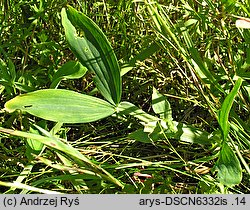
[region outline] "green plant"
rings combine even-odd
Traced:
[[[44,89],[20,95],[6,102],[5,109],[9,112],[19,110],[43,119],[56,122],[55,126],[49,132],[39,126],[34,125],[36,132],[32,129],[28,132],[11,130],[4,128],[0,129],[2,133],[26,138],[29,146],[29,154],[32,161],[32,153],[36,154],[36,158],[45,164],[63,170],[68,170],[72,175],[85,169],[86,176],[82,179],[101,179],[108,180],[126,190],[126,186],[96,163],[83,155],[56,135],[64,123],[84,123],[97,121],[109,116],[113,116],[125,120],[129,115],[137,118],[144,127],[132,132],[128,137],[144,143],[150,143],[154,144],[163,139],[167,142],[172,151],[179,157],[184,167],[190,164],[178,153],[170,139],[180,140],[187,143],[195,143],[217,147],[221,147],[221,151],[214,156],[219,158],[216,165],[218,172],[219,181],[227,186],[232,186],[241,182],[242,172],[238,159],[232,151],[233,140],[228,144],[228,117],[231,106],[222,105],[218,119],[223,135],[216,131],[211,134],[195,127],[173,120],[172,109],[167,98],[152,87],[152,108],[156,115],[149,114],[140,109],[131,102],[121,101],[122,87],[122,76],[132,69],[137,60],[143,60],[153,53],[165,43],[169,43],[180,52],[183,59],[187,64],[192,73],[196,74],[208,90],[211,98],[214,94],[214,99],[220,94],[225,94],[225,90],[219,85],[217,78],[207,68],[193,44],[188,31],[184,26],[173,28],[166,15],[160,5],[150,2],[145,2],[146,6],[158,28],[158,32],[164,37],[164,41],[151,45],[152,53],[146,50],[133,59],[121,71],[115,55],[106,37],[96,24],[85,15],[81,14],[71,7],[62,10],[61,16],[67,40],[71,49],[80,62],[68,62],[54,75],[50,88],[57,88],[62,78],[81,78],[86,72],[86,68],[95,75],[94,82],[103,99],[69,90],[53,89]],[[55,151],[64,165],[54,164],[40,156],[44,149],[43,144]],[[240,78],[223,104],[233,103],[242,83]],[[188,173],[184,173],[160,163],[155,163],[144,161],[138,165],[150,165],[170,170],[190,176]],[[203,91],[201,87],[197,86],[198,91],[202,93],[212,113],[216,116],[217,110]],[[211,178],[200,178],[202,182],[208,185],[215,181]],[[183,38],[184,42],[175,37],[174,28]],[[72,162],[77,163],[80,168],[74,169]],[[224,179],[228,171],[230,171],[230,179]],[[64,156],[70,156],[72,161],[67,161]],[[68,72],[68,67],[72,67],[72,71]],[[238,125],[232,125],[233,129]],[[246,163],[244,168],[248,169]]]
[[[183,7],[187,9],[187,14],[184,20],[181,19],[176,22],[172,22],[170,17],[171,13],[167,13],[162,5],[154,1],[145,0],[148,12],[152,18],[153,27],[156,29],[156,33],[159,37],[159,43],[162,47],[170,56],[175,63],[179,60],[175,58],[180,56],[186,64],[195,85],[195,90],[199,92],[205,100],[207,106],[211,113],[219,123],[221,129],[221,133],[217,142],[220,149],[219,157],[215,165],[214,169],[218,171],[218,179],[221,184],[230,187],[240,184],[242,179],[242,172],[241,163],[244,167],[249,177],[249,167],[239,151],[237,144],[242,148],[248,148],[249,144],[249,140],[248,136],[249,126],[245,124],[235,112],[235,108],[231,109],[233,104],[237,104],[242,109],[247,109],[249,112],[248,93],[244,97],[240,89],[244,92],[244,88],[249,85],[247,82],[243,83],[243,78],[250,79],[246,77],[240,77],[242,70],[242,66],[237,67],[233,64],[238,62],[236,56],[233,55],[231,34],[223,24],[228,14],[224,14],[224,11],[231,12],[235,7],[235,2],[223,2],[220,6],[225,9],[221,13],[222,16],[221,25],[215,25],[208,21],[206,17],[208,10],[204,11],[202,7],[198,7],[195,9],[191,3],[182,0]],[[202,41],[207,38],[201,25],[209,29],[209,33],[217,33],[221,36],[226,36],[225,43],[228,48],[229,57],[223,60],[228,60],[231,66],[227,68],[228,63],[223,64],[221,60],[215,60],[210,56],[213,52],[213,40]],[[216,14],[217,16],[218,12],[209,0],[204,4]],[[245,128],[240,131],[234,127],[229,128],[232,123],[236,123],[240,127]],[[231,136],[235,138],[235,134],[242,137],[237,138],[237,143],[233,140]],[[199,52],[198,48],[204,49],[205,53]],[[230,123],[229,116],[230,110],[232,120]],[[239,96],[239,100],[235,100],[235,96]],[[219,45],[222,51],[225,49]],[[201,46],[204,42],[206,47]],[[218,68],[211,70],[215,66]],[[231,87],[233,87],[230,93],[229,92]],[[245,136],[239,133],[243,132]],[[220,99],[221,103],[217,100]]]
[[[17,110],[21,110],[23,112],[27,112],[38,117],[61,123],[82,123],[95,121],[116,113],[121,115],[126,114],[130,114],[148,124],[153,123],[151,126],[145,125],[149,128],[149,133],[153,132],[157,123],[160,119],[145,113],[132,104],[125,102],[120,102],[121,90],[121,79],[119,66],[115,56],[106,38],[96,24],[84,15],[77,12],[73,8],[69,7],[67,11],[62,9],[62,19],[66,34],[66,37],[73,51],[80,61],[84,65],[90,70],[95,72],[96,77],[94,80],[98,89],[109,102],[90,96],[77,93],[69,90],[45,89],[20,95],[9,101],[5,105],[5,109],[10,112]],[[185,141],[194,142],[196,139],[203,143],[202,136],[206,142],[208,139],[208,134],[190,129],[196,129],[180,124],[173,125],[171,118],[168,113],[168,118],[163,118],[162,124],[171,136],[175,134],[175,137]],[[83,37],[77,37],[75,26],[80,28]],[[170,107],[161,106],[163,111],[169,112]],[[13,135],[16,133],[9,132],[4,129],[1,129],[2,132],[12,133]],[[171,129],[168,129],[168,124],[171,125]],[[165,97],[163,100],[166,101]],[[166,123],[163,122],[165,119]]]

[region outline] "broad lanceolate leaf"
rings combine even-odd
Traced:
[[[240,183],[242,178],[242,169],[239,161],[237,157],[233,151],[228,145],[226,141],[224,141],[219,155],[219,159],[217,160],[215,168],[218,170],[218,178],[220,182],[221,183],[225,185],[230,187],[231,186],[236,185]]]
[[[229,113],[230,111],[235,98],[240,88],[242,83],[242,79],[240,78],[236,81],[235,85],[230,93],[228,94],[223,103],[220,112],[219,110],[218,121],[219,123],[223,133],[223,138],[225,141],[228,135],[229,129],[228,117],[229,119]]]
[[[121,79],[120,70],[117,59],[106,37],[101,30],[93,21],[83,14],[80,13],[71,7],[70,6],[67,10],[63,9],[61,14],[62,16],[62,23],[65,30],[66,38],[69,44],[71,49],[83,65],[96,74],[95,81],[97,87],[103,96],[111,103],[116,105],[120,102],[121,94]],[[79,35],[77,33],[77,29],[78,31]]]
[[[9,101],[5,105],[5,109],[10,112],[17,110],[25,111],[35,116],[48,120],[65,123],[85,123],[95,121],[106,117],[111,115],[115,112],[115,108],[107,102],[98,98],[82,94],[72,91],[68,90],[54,89],[44,89],[17,96]]]

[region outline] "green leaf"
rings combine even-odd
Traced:
[[[123,101],[125,102],[121,102],[117,108],[117,113],[121,115],[130,115],[137,118],[142,121],[147,123],[152,121],[156,121],[160,120],[158,118],[151,115],[145,112],[141,109],[140,109],[133,104],[129,102]]]
[[[42,150],[44,146],[45,145],[40,142],[32,139],[27,138],[29,139],[27,139],[26,151],[26,155],[29,160],[35,159],[33,158],[35,157],[31,154],[34,154],[39,155],[39,154]],[[31,126],[30,131],[30,132],[35,134],[39,134],[39,132],[33,128]]]
[[[240,78],[239,77],[235,84],[232,90],[227,96],[224,101],[220,110],[218,114],[218,121],[220,126],[222,130],[223,135],[223,139],[226,140],[229,132],[229,124],[228,120],[229,116],[229,113],[233,104],[235,98],[240,88],[242,83],[242,79]]]
[[[218,170],[218,174],[217,175],[220,182],[221,183],[225,185],[230,187],[234,185],[236,185],[240,183],[242,178],[242,169],[239,161],[237,157],[233,151],[228,145],[227,142],[224,142],[221,149],[218,160],[217,161],[215,167],[216,170]]]
[[[113,106],[107,102],[98,98],[82,94],[72,91],[68,90],[52,89],[44,89],[17,96],[9,101],[5,105],[5,109],[10,112],[17,110],[25,111],[35,116],[48,120],[57,122],[68,123],[85,123],[95,121],[104,118],[113,114],[115,110]]]
[[[209,84],[209,83],[213,85],[219,90],[223,93],[224,91],[218,83],[218,82],[213,75],[209,70],[202,59],[201,55],[200,54],[194,45],[190,35],[185,27],[183,27],[182,35],[187,46],[187,50],[189,51],[191,58],[192,59],[188,59],[188,62],[193,65],[194,68],[199,76],[204,82]]]
[[[193,126],[184,124],[180,122],[173,121],[174,124],[178,131],[173,134],[170,133],[165,135],[170,135],[168,136],[185,142],[201,144],[203,145],[210,144],[214,143],[218,138],[215,136],[211,135],[207,132],[199,129]]]
[[[50,88],[56,88],[59,84],[61,80],[65,78],[66,79],[76,79],[80,78],[86,74],[87,70],[88,69],[81,65],[81,63],[74,61],[70,61],[66,63],[60,68],[58,70],[53,76],[52,81],[52,85],[51,83]]]
[[[5,61],[3,61],[0,57],[0,83],[3,82],[7,82],[7,85],[13,85],[15,81],[16,77],[16,72],[14,64],[9,58],[6,63]]]
[[[63,8],[61,13],[62,17],[62,23],[65,30],[66,38],[69,44],[71,49],[82,64],[90,70],[95,73],[96,76],[94,80],[98,89],[104,97],[111,103],[116,105],[120,102],[121,96],[121,79],[120,70],[117,59],[112,49],[112,48],[103,32],[101,30],[93,21],[83,14],[78,12],[74,9],[72,7],[68,7],[67,11]],[[81,37],[77,35],[81,33]],[[79,30],[77,34],[76,29]]]
[[[152,103],[152,107],[155,113],[160,115],[160,118],[164,120],[167,124],[168,128],[169,129],[173,132],[176,132],[177,130],[175,126],[174,125],[172,115],[172,111],[171,106],[166,97],[158,92],[153,86]]]
[[[161,94],[153,87],[152,102],[152,107],[155,113],[160,115],[160,118],[164,120],[171,120],[172,122],[172,112],[170,104],[167,99],[166,97]]]
[[[156,122],[151,122],[145,125],[144,129],[140,129],[130,134],[129,135],[128,137],[140,142],[145,143],[153,143],[157,141],[162,138],[164,139],[163,130],[161,129],[160,122],[158,121],[154,121]]]
[[[236,3],[236,0],[222,0],[222,3],[226,5],[227,6],[229,6]]]
[[[137,130],[133,132],[128,135],[128,138],[130,138],[143,143],[152,143],[151,139],[149,137],[148,133],[144,132],[144,130],[142,129],[138,129],[140,130]]]

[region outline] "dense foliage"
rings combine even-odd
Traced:
[[[17,1],[0,1],[0,106],[0,193],[157,193],[249,193],[250,161],[250,99],[249,68],[250,20],[246,18],[249,14],[250,6],[248,0],[236,1],[189,0],[173,1],[169,0],[161,1],[146,0],[142,1],[108,0],[75,1],[47,0]]]

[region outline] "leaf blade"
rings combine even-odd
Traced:
[[[239,161],[237,157],[233,151],[229,146],[227,142],[224,142],[221,149],[218,160],[217,161],[215,167],[218,171],[218,173],[217,175],[220,182],[221,183],[225,185],[230,187],[231,186],[236,185],[240,183],[242,179],[242,169]]]
[[[220,126],[222,130],[223,135],[223,139],[226,140],[229,132],[229,124],[228,120],[230,111],[232,107],[234,100],[236,96],[237,95],[242,83],[242,79],[240,77],[236,82],[232,90],[231,91],[224,100],[218,115],[218,121]]]
[[[50,84],[50,88],[56,88],[59,84],[61,80],[65,78],[66,79],[77,79],[82,77],[86,74],[87,70],[87,68],[83,66],[78,62],[74,61],[70,61],[61,66],[53,76],[51,86]]]
[[[79,13],[74,9],[72,7],[68,7],[67,12],[64,8],[61,13],[62,17],[62,23],[65,30],[66,37],[71,48],[71,49],[83,65],[96,74],[95,82],[97,87],[103,96],[111,103],[116,105],[120,102],[121,96],[121,79],[120,70],[117,59],[111,46],[108,41],[106,37],[101,30],[93,21],[83,14]],[[80,28],[80,31],[84,33],[84,37],[79,37],[76,32],[76,27]]]
[[[83,123],[92,122],[106,117],[112,115],[115,111],[113,106],[107,102],[98,98],[82,94],[72,91],[68,90],[56,89],[44,89],[17,96],[5,103],[5,108],[8,112],[12,112],[16,110],[21,110],[29,113],[35,116],[48,120],[57,122],[68,123]]]

